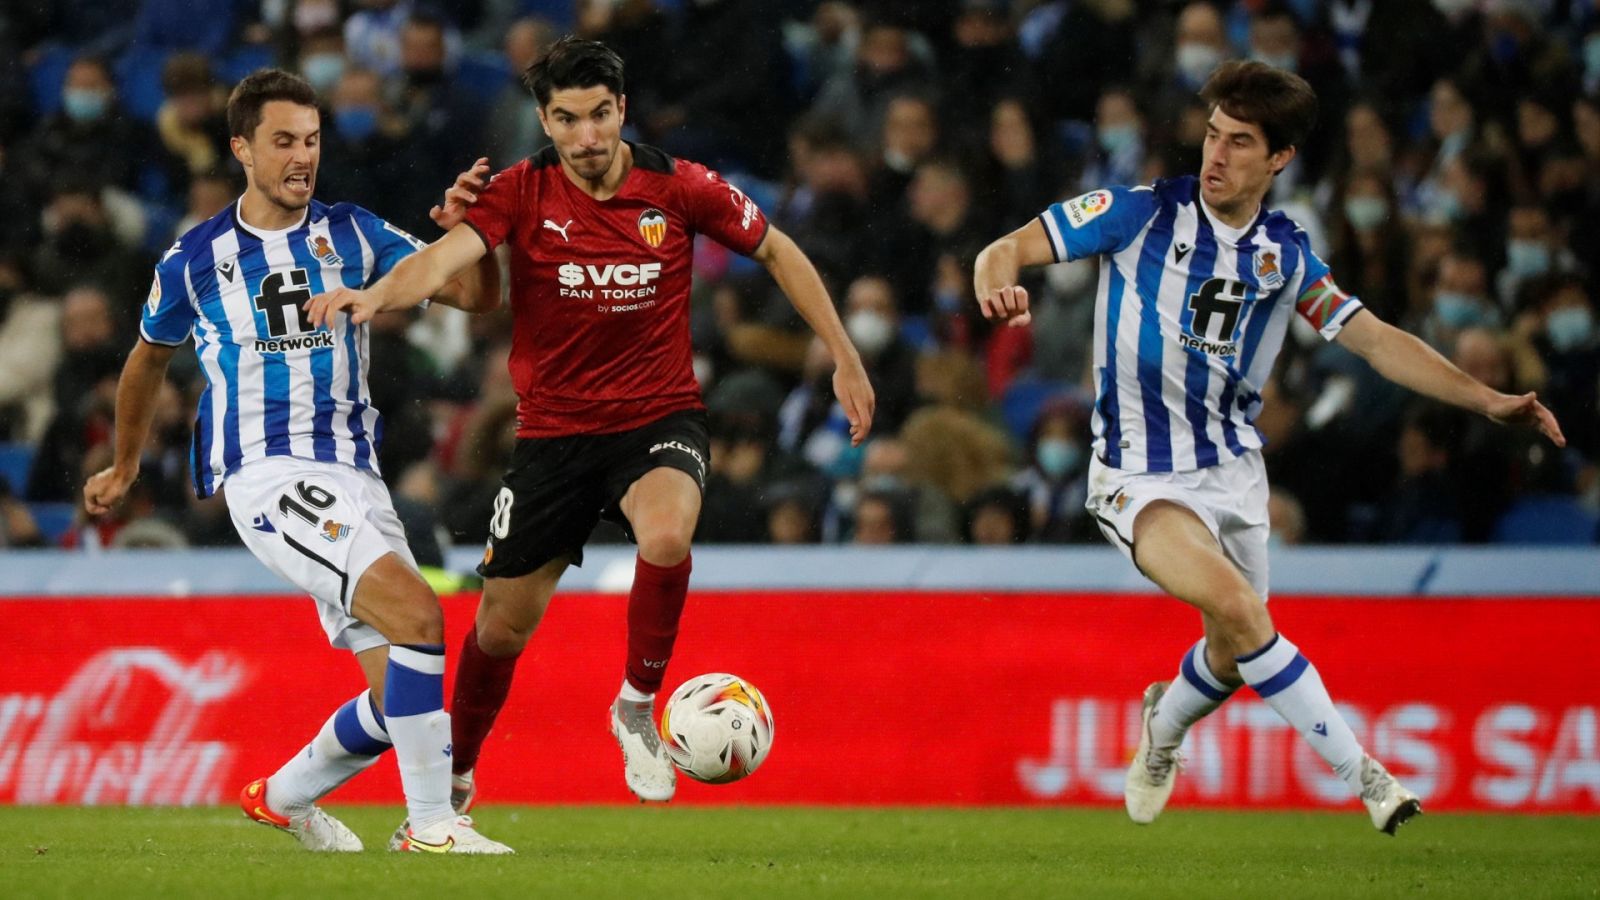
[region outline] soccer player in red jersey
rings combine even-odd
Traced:
[[[537,626],[565,567],[582,561],[583,544],[601,516],[622,523],[639,548],[629,601],[626,676],[611,712],[612,729],[623,751],[626,784],[642,800],[667,801],[675,794],[675,774],[656,736],[652,707],[674,644],[691,570],[690,543],[700,512],[709,452],[705,413],[692,367],[688,314],[693,241],[698,233],[762,262],[835,359],[834,388],[858,445],[870,431],[875,399],[867,375],[812,264],[791,239],[770,225],[756,204],[712,170],[620,138],[626,111],[622,60],[603,44],[568,37],[523,74],[553,145],[494,176],[478,193],[474,183],[452,189],[443,212],[465,220],[364,291],[341,289],[313,298],[309,310],[314,325],[343,309],[359,324],[378,312],[411,307],[502,243],[509,246],[514,335],[510,367],[519,396],[517,447],[493,509],[489,546],[479,570],[486,580],[473,631],[466,636],[453,698],[455,801],[464,812],[476,793],[472,773],[484,741],[506,697],[517,658]]]

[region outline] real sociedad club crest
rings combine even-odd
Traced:
[[[663,212],[655,208],[650,208],[641,213],[638,219],[638,229],[643,238],[652,248],[659,247],[665,238],[667,231],[667,219]]]
[[[343,261],[331,245],[327,237],[320,235],[308,235],[306,239],[307,247],[315,258],[327,265],[334,266],[341,266]]]
[[[1268,290],[1272,290],[1282,287],[1285,281],[1279,267],[1278,254],[1269,250],[1260,250],[1254,254],[1254,267],[1257,280],[1261,287]]]

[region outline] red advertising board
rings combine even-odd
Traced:
[[[1119,804],[1122,774],[1137,737],[1138,697],[1146,682],[1171,677],[1198,627],[1197,616],[1169,599],[1130,595],[808,592],[802,593],[698,593],[690,599],[668,684],[708,671],[733,671],[763,688],[776,714],[775,747],[760,772],[733,786],[682,785],[680,803]],[[0,687],[0,803],[201,804],[229,802],[242,783],[269,772],[303,744],[336,706],[360,689],[359,672],[347,655],[326,646],[309,600],[292,597],[199,599],[0,600],[0,647],[7,677]],[[1435,809],[1600,812],[1600,695],[1592,637],[1600,632],[1600,601],[1571,599],[1383,599],[1277,596],[1271,605],[1279,626],[1312,658],[1361,739]],[[478,768],[485,802],[585,803],[629,801],[604,713],[621,680],[625,598],[614,594],[559,596],[521,663],[514,694]],[[1196,806],[1330,807],[1354,805],[1346,790],[1268,708],[1246,689],[1192,732],[1175,803]],[[340,790],[339,801],[399,802],[398,779],[392,764],[381,764]],[[476,598],[447,598],[451,660]]]

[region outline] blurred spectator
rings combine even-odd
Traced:
[[[373,71],[386,78],[401,69],[401,33],[411,14],[412,3],[407,0],[356,0],[357,10],[344,22],[344,37],[347,55],[355,64]]]
[[[1027,542],[1031,533],[1027,499],[1019,492],[1007,486],[997,485],[981,491],[966,504],[963,533],[964,541],[969,544],[1002,546]]]
[[[108,62],[94,57],[81,57],[69,65],[62,90],[60,109],[41,123],[26,142],[17,148],[15,166],[37,197],[47,197],[62,178],[93,179],[97,184],[135,189],[138,162],[149,153],[150,139],[147,131],[124,114],[117,102],[115,82]]]
[[[180,236],[196,226],[210,219],[231,205],[240,193],[233,178],[221,172],[214,171],[195,175],[190,181],[185,211],[174,230],[175,236]]]
[[[437,17],[414,14],[406,21],[400,32],[400,71],[391,84],[394,109],[406,122],[407,165],[427,173],[460,172],[482,154],[482,135],[487,103],[493,98],[481,98],[456,86],[451,72],[453,67],[445,22]],[[377,210],[414,233],[427,234],[430,228],[427,212],[432,202],[397,210]],[[408,180],[420,186],[422,180],[414,176]],[[449,175],[441,183],[448,183]]]
[[[1109,78],[1126,77],[1137,55],[1133,0],[1081,0],[1069,4],[1059,26],[1040,50],[1034,82],[1039,92],[1036,98],[1045,119],[1052,122],[1066,120],[1088,121],[1092,117],[1100,86]],[[1181,43],[1178,52],[1178,64],[1205,65],[1205,71],[1189,89],[1190,94],[1222,57],[1220,53],[1207,64],[1187,57]],[[1186,7],[1180,18],[1180,31],[1191,12]],[[1221,38],[1219,17],[1217,37]]]
[[[901,438],[907,449],[906,479],[910,484],[932,486],[955,504],[964,504],[983,489],[1005,481],[1011,470],[1011,448],[1004,433],[969,413],[946,407],[932,407],[919,410],[911,416],[902,430]]]
[[[672,60],[659,69],[640,71],[634,76],[656,81],[662,97],[660,107],[648,110],[643,121],[649,135],[668,151],[722,169],[748,170],[766,178],[777,175],[782,169],[783,126],[787,112],[780,18],[776,0],[698,0],[685,6],[670,46]]]
[[[875,429],[880,428],[889,433],[896,433],[916,403],[915,350],[900,333],[900,314],[893,288],[886,279],[876,276],[864,276],[851,283],[845,296],[843,321],[852,341],[861,355],[876,393]]]
[[[1274,485],[1270,490],[1268,502],[1268,511],[1270,532],[1268,544],[1281,545],[1297,545],[1304,542],[1306,534],[1306,526],[1304,509],[1299,500],[1291,493]]]
[[[1404,227],[1396,208],[1396,199],[1381,172],[1369,169],[1356,169],[1350,173],[1335,200],[1328,262],[1344,290],[1359,297],[1365,306],[1387,321],[1393,321],[1406,312],[1405,277],[1409,267]]]
[[[219,58],[225,55],[241,27],[237,16],[248,8],[247,4],[232,2],[215,2],[198,4],[192,0],[141,0],[134,22],[134,45],[142,50],[155,51],[191,51],[207,57]]]
[[[1091,440],[1086,409],[1070,400],[1058,399],[1046,404],[1032,430],[1028,465],[1010,483],[1026,497],[1029,514],[1029,531],[1037,541],[1045,543],[1078,543],[1100,539],[1093,521],[1085,506],[1087,491],[1087,474]]]
[[[345,54],[343,33],[334,28],[322,28],[307,35],[301,44],[299,59],[299,71],[324,100],[333,90],[346,70],[353,65]]]
[[[1489,297],[1486,268],[1479,258],[1462,249],[1449,254],[1441,261],[1433,290],[1431,306],[1417,328],[1417,333],[1441,352],[1449,352],[1461,330],[1475,326],[1496,325],[1500,322],[1498,308]]]
[[[782,481],[769,486],[766,496],[766,534],[768,542],[779,545],[816,544],[820,538],[820,516],[822,505],[817,483],[808,481]]]
[[[882,134],[883,122],[890,98],[929,83],[930,73],[925,61],[914,58],[909,34],[900,26],[884,19],[872,19],[864,25],[854,65],[849,71],[836,75],[822,86],[811,108],[813,114],[835,121],[845,134],[858,136],[858,141],[867,136]]]
[[[884,490],[864,492],[856,506],[852,543],[859,545],[886,545],[904,543],[910,541],[909,513],[905,496],[900,492]]]
[[[904,202],[906,191],[918,166],[927,161],[939,143],[940,131],[934,104],[929,98],[915,94],[898,94],[887,102],[880,144],[880,155],[878,167],[872,178],[871,201],[879,209],[894,209]]]
[[[990,114],[988,138],[991,166],[985,202],[992,208],[1003,227],[1015,227],[1037,215],[1057,196],[1061,176],[1057,170],[1059,155],[1049,142],[1041,143],[1043,135],[1028,106],[1014,96],[997,101]]]
[[[16,548],[39,547],[44,545],[44,539],[26,504],[22,502],[12,495],[9,484],[4,479],[0,479],[0,548]]]
[[[935,272],[938,256],[948,253],[959,259],[971,260],[983,245],[988,226],[975,209],[969,177],[954,162],[932,159],[919,166],[907,192],[909,219],[890,218],[883,225],[884,235],[870,264],[873,269],[890,279],[907,315],[926,315],[932,306],[930,275]]]
[[[952,121],[969,124],[984,120],[1001,96],[1015,92],[1024,85],[1026,74],[1021,51],[1014,36],[1006,0],[961,0],[951,24],[949,43],[940,61],[945,107]]]
[[[56,299],[35,294],[28,283],[25,260],[20,254],[0,256],[0,439],[33,443],[40,438],[54,411],[52,380],[61,355],[60,325],[61,305]]]
[[[1535,340],[1548,373],[1548,379],[1540,398],[1561,422],[1570,446],[1592,461],[1600,457],[1600,376],[1600,330],[1596,329],[1594,303],[1583,282],[1574,277],[1558,279],[1545,294],[1536,300],[1536,315],[1543,325]]]
[[[1233,54],[1227,42],[1223,18],[1216,6],[1209,2],[1190,2],[1183,5],[1176,18],[1171,69],[1165,69],[1169,76],[1155,93],[1154,120],[1172,122],[1180,119],[1180,111],[1189,106],[1212,71]],[[1117,71],[1125,63],[1104,61],[1100,71]],[[1128,52],[1122,59],[1132,58]]]
[[[142,288],[148,285],[148,275],[132,252],[120,244],[100,190],[82,178],[64,178],[57,185],[54,195],[42,213],[43,242],[34,250],[31,265],[38,289],[43,293],[61,295],[76,283],[93,282],[110,292],[124,334],[132,334],[132,319],[138,313],[137,301],[143,299]]]
[[[1133,185],[1145,183],[1145,129],[1143,116],[1132,93],[1126,89],[1113,87],[1102,93],[1097,101],[1094,121],[1095,129],[1095,145],[1079,181],[1080,190],[1086,191],[1114,185]]]
[[[53,390],[56,409],[54,419],[42,437],[27,489],[29,500],[59,501],[76,499],[80,469],[93,449],[109,441],[114,410],[116,383],[127,346],[115,324],[107,295],[97,287],[81,286],[68,291],[63,299],[60,326],[61,363],[55,372]],[[104,465],[88,469],[91,473]]]
[[[497,171],[508,167],[533,154],[549,142],[539,121],[537,101],[521,81],[522,74],[547,51],[557,38],[553,26],[544,19],[530,17],[517,20],[505,34],[503,45],[504,58],[509,71],[516,77],[502,89],[492,102],[487,123],[485,147],[493,169]]]
[[[800,100],[809,102],[821,86],[837,76],[847,74],[853,65],[861,37],[860,14],[851,3],[840,0],[824,0],[817,4],[809,21],[789,21],[784,27],[784,46],[793,71],[792,77]]]
[[[1453,411],[1429,405],[1418,405],[1407,418],[1400,431],[1397,445],[1400,478],[1387,501],[1380,507],[1378,524],[1373,539],[1388,544],[1449,543],[1460,540],[1462,533],[1458,487],[1450,476],[1451,455],[1451,434],[1457,430],[1456,415]]]
[[[415,161],[409,157],[411,127],[385,100],[378,74],[362,68],[349,68],[342,74],[333,90],[329,104],[331,114],[324,123],[322,164],[317,174],[317,193],[366,207],[423,235],[436,231],[431,224],[421,225],[439,190],[408,174]]]
[[[216,171],[231,158],[228,129],[225,117],[226,93],[214,80],[209,61],[199,54],[181,53],[170,57],[163,69],[162,86],[166,98],[157,114],[157,134],[165,156],[169,190],[176,194],[186,194],[193,177]]]

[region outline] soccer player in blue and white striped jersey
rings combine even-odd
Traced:
[[[510,853],[510,849],[479,834],[450,807],[450,720],[443,708],[443,617],[438,600],[418,572],[376,464],[382,424],[368,388],[367,326],[344,316],[312,328],[304,303],[335,286],[365,287],[423,245],[360,207],[313,201],[321,134],[315,92],[302,78],[279,70],[261,70],[242,80],[231,95],[227,112],[233,152],[248,174],[247,192],[230,208],[181,236],[160,260],[142,317],[139,340],[124,367],[117,393],[114,464],[85,484],[86,507],[94,515],[110,511],[136,479],[157,393],[175,349],[192,338],[208,385],[199,402],[191,459],[196,494],[206,498],[225,486],[230,514],[243,541],[268,567],[312,595],[331,644],[353,652],[370,686],[331,715],[315,738],[273,775],[245,786],[240,802],[250,818],[288,831],[310,850],[359,851],[361,840],[314,803],[394,746],[408,807],[408,825],[397,834],[391,849],[443,853]],[[498,274],[490,259],[434,295],[440,302],[474,312],[496,308],[499,302]],[[481,185],[482,165],[460,177],[452,192]],[[434,219],[447,226],[452,213],[441,207]],[[446,197],[456,219],[466,208]]]
[[[1298,314],[1398,384],[1501,422],[1532,425],[1563,446],[1559,425],[1533,394],[1502,395],[1464,374],[1420,340],[1379,320],[1338,287],[1293,220],[1262,205],[1275,176],[1290,162],[1315,121],[1317,98],[1302,78],[1258,62],[1229,62],[1217,69],[1200,94],[1211,110],[1200,174],[1134,188],[1108,187],[1053,205],[1032,222],[988,246],[976,259],[974,292],[986,316],[1020,326],[1030,322],[1027,291],[1016,282],[1021,266],[1098,257],[1100,272],[1094,323],[1094,451],[1087,504],[1107,538],[1160,588],[1201,610],[1205,636],[1185,654],[1171,683],[1153,683],[1144,694],[1143,734],[1126,782],[1125,803],[1134,822],[1149,823],[1161,812],[1173,788],[1179,746],[1187,729],[1247,683],[1304,738],[1365,803],[1375,827],[1389,834],[1421,809],[1419,799],[1366,754],[1304,655],[1275,629],[1267,608],[1267,486],[1254,419],[1291,316]]]

